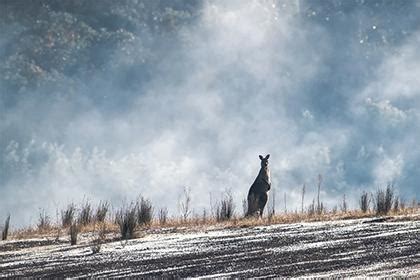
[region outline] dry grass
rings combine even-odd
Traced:
[[[374,217],[378,217],[373,209],[364,213],[360,210],[349,210],[346,212],[335,211],[319,214],[291,212],[278,214],[261,218],[250,217],[246,218],[234,216],[229,220],[219,221],[214,217],[207,217],[204,219],[200,216],[196,216],[185,220],[184,217],[176,218],[168,218],[163,225],[159,220],[159,218],[153,219],[151,223],[147,225],[137,225],[133,231],[133,238],[144,236],[144,233],[163,232],[168,231],[172,232],[201,231],[228,228],[235,228],[261,226],[279,224],[287,224],[303,222],[331,221]],[[42,229],[32,227],[13,231],[10,235],[10,239],[23,239],[49,237],[54,238],[58,231],[68,232],[68,227],[64,228],[60,225],[52,225],[48,228]],[[88,233],[97,233],[100,235],[101,243],[107,240],[113,240],[113,238],[104,238],[104,236],[120,236],[120,226],[114,222],[108,221],[99,223],[97,222],[92,222],[79,228],[79,234]],[[420,220],[420,215],[412,215],[415,214],[420,214],[420,208],[416,207],[408,207],[394,211],[389,212],[389,216],[397,216],[392,220]]]

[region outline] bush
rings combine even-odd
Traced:
[[[368,211],[370,202],[369,199],[368,193],[364,192],[363,192],[360,198],[359,202],[360,208],[363,213],[366,213]]]
[[[108,214],[109,206],[110,206],[108,202],[105,202],[101,201],[98,206],[97,211],[96,209],[95,220],[98,222],[104,222],[106,218],[107,212]]]
[[[71,245],[76,245],[77,243],[77,239],[79,231],[79,227],[75,222],[73,223],[72,223],[69,229],[70,241]]]
[[[400,209],[400,201],[399,197],[395,197],[393,204],[393,210],[394,212],[398,212]]]
[[[81,208],[78,219],[78,223],[83,226],[85,226],[91,223],[92,221],[92,207],[90,202],[88,201],[86,201],[81,207]]]
[[[206,224],[208,220],[208,216],[207,211],[204,207],[201,218],[201,222],[202,224]]]
[[[224,198],[222,198],[216,210],[216,220],[219,221],[225,221],[230,219],[233,217],[234,211],[235,205],[234,207],[233,199],[231,193],[227,193]]]
[[[404,211],[406,207],[406,204],[404,199],[400,198],[399,202],[400,206],[399,204],[400,208],[400,210]]]
[[[62,226],[65,227],[70,226],[73,222],[76,210],[76,208],[74,204],[72,203],[67,206],[66,210],[62,211],[61,212],[61,216]]]
[[[49,217],[44,209],[41,209],[39,215],[38,224],[37,226],[39,230],[45,230],[50,228],[51,226],[51,221],[50,217]]]
[[[161,225],[163,225],[167,223],[167,220],[168,212],[167,208],[161,208],[159,211],[158,216],[160,226]]]
[[[311,216],[315,215],[316,211],[315,212],[316,207],[315,204],[315,200],[314,198],[312,202],[308,207],[308,215]]]
[[[134,237],[134,231],[137,225],[136,208],[134,205],[129,206],[131,207],[125,208],[121,208],[116,214],[116,222],[118,225],[120,229],[121,237],[123,239],[130,239]]]
[[[10,214],[9,214],[6,219],[5,222],[4,227],[2,233],[2,240],[6,240],[8,236],[9,227],[10,221]]]
[[[394,199],[394,191],[392,185],[388,185],[385,190],[381,189],[377,190],[374,196],[375,198],[375,210],[377,215],[386,215],[392,208],[393,203]]]
[[[151,201],[143,198],[142,196],[139,203],[137,203],[137,221],[139,225],[148,225],[151,223],[153,214],[153,207]]]

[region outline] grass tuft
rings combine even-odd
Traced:
[[[61,219],[62,225],[63,227],[67,227],[71,225],[73,222],[75,216],[76,210],[74,203],[70,203],[67,207],[66,209],[61,211]]]
[[[39,231],[45,231],[50,229],[51,227],[51,220],[50,216],[46,213],[45,209],[40,209],[39,217],[38,220],[38,224],[37,226]]]
[[[5,222],[4,227],[2,231],[2,240],[7,240],[9,230],[10,220],[11,215],[9,214],[6,219]]]
[[[141,197],[139,202],[137,202],[137,221],[139,225],[150,225],[151,221],[152,221],[153,211],[153,207],[151,201],[143,198],[144,197]]]
[[[222,221],[226,221],[231,219],[233,217],[234,213],[235,206],[233,202],[233,198],[231,194],[232,193],[226,193],[225,195],[217,206],[216,211],[216,219],[218,222]]]
[[[72,223],[69,229],[70,241],[71,245],[76,245],[77,243],[78,234],[80,230],[80,229],[77,223],[75,222],[73,223]]]
[[[118,225],[120,230],[121,238],[124,239],[130,239],[134,238],[134,232],[137,225],[136,209],[135,205],[131,204],[128,208],[124,208],[124,207],[117,211],[116,216],[116,222]]]
[[[158,220],[160,225],[165,225],[167,223],[168,217],[168,212],[167,208],[161,208],[159,211],[158,216]]]
[[[85,226],[89,224],[93,221],[92,208],[91,203],[88,201],[84,201],[86,202],[82,204],[81,207],[78,219],[78,223],[83,226]]]
[[[392,207],[394,199],[394,192],[393,187],[392,185],[388,185],[385,189],[378,189],[375,194],[374,196],[375,198],[374,203],[375,201],[375,211],[377,215],[384,215],[388,214]]]
[[[106,218],[107,214],[109,210],[110,205],[109,202],[103,201],[101,201],[98,206],[97,211],[96,209],[95,220],[98,222],[104,222]]]

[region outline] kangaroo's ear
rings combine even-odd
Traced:
[[[263,160],[263,156],[261,155],[259,155],[260,160]]]
[[[270,154],[267,154],[266,158],[264,158],[268,160],[270,156]]]

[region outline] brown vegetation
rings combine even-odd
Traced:
[[[248,217],[235,213],[235,205],[231,194],[227,190],[218,203],[211,204],[211,211],[203,210],[201,215],[193,214],[191,206],[191,194],[186,187],[179,202],[180,208],[180,217],[169,217],[167,208],[160,208],[155,217],[153,213],[153,206],[151,201],[140,196],[138,200],[118,209],[115,213],[110,213],[110,204],[106,202],[100,202],[95,210],[87,200],[79,207],[72,203],[68,205],[61,213],[61,220],[57,220],[56,224],[52,223],[45,210],[40,210],[38,222],[36,228],[23,229],[12,232],[12,237],[18,239],[33,237],[56,236],[56,240],[59,240],[61,232],[68,232],[70,244],[76,244],[78,234],[90,232],[98,236],[93,242],[96,246],[91,252],[99,252],[101,244],[107,240],[106,236],[111,234],[113,239],[118,237],[124,240],[138,237],[147,232],[166,229],[177,230],[204,230],[228,227],[245,227],[274,224],[352,219],[380,216],[391,214],[398,216],[407,216],[418,212],[418,205],[415,199],[408,205],[401,199],[394,194],[393,186],[388,186],[384,189],[378,189],[373,195],[363,191],[359,200],[360,211],[348,209],[345,194],[341,203],[328,210],[321,201],[319,190],[315,197],[305,209],[302,205],[305,189],[305,184],[302,190],[302,199],[300,209],[276,214],[275,207],[275,195],[274,190],[265,216],[261,218],[255,217]],[[10,218],[8,218],[3,229],[3,239],[7,238]],[[243,206],[244,212],[247,208],[246,200]],[[317,190],[320,189],[320,178],[317,185]],[[411,216],[410,219],[417,219],[419,216]]]

